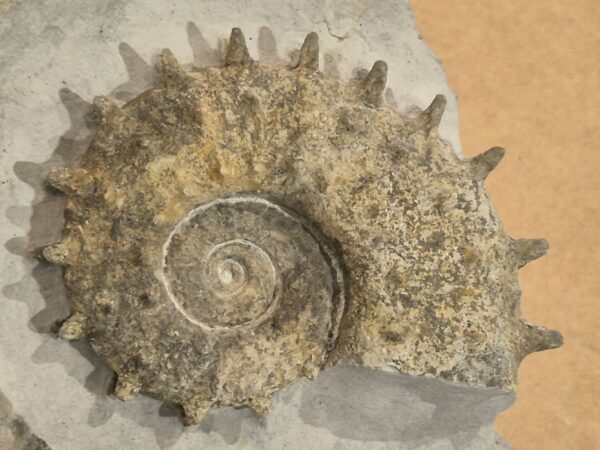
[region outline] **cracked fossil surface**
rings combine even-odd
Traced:
[[[308,34],[295,65],[260,65],[250,58],[241,30],[232,30],[223,66],[185,71],[167,49],[159,55],[159,84],[122,106],[97,96],[89,116],[99,127],[80,165],[50,172],[46,183],[67,196],[63,241],[40,250],[45,260],[62,265],[72,313],[58,332],[63,339],[86,339],[118,376],[114,394],[125,401],[140,392],[183,406],[187,423],[198,423],[209,408],[226,405],[249,406],[263,415],[268,412],[271,394],[302,377],[313,378],[327,365],[358,365],[376,368],[392,367],[406,374],[440,378],[468,385],[514,390],[518,363],[529,353],[562,345],[560,333],[526,323],[519,311],[518,269],[548,251],[544,239],[512,239],[505,234],[483,188],[484,179],[505,154],[503,149],[495,147],[474,158],[460,160],[436,131],[446,102],[438,95],[428,108],[412,116],[403,116],[382,101],[388,65],[378,60],[367,75],[347,84],[319,73],[318,35]]]

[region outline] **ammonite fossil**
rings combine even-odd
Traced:
[[[102,97],[96,97],[91,115],[100,127],[79,166],[50,172],[47,184],[67,195],[64,238],[41,252],[48,261],[64,266],[64,278],[73,313],[59,331],[65,339],[86,338],[118,376],[115,395],[126,400],[140,391],[183,406],[189,423],[199,422],[209,408],[222,405],[248,405],[263,414],[268,410],[272,393],[303,377],[313,378],[325,365],[341,364],[396,368],[406,374],[432,376],[471,385],[513,388],[519,361],[530,352],[560,346],[561,334],[523,321],[519,309],[518,268],[547,251],[545,240],[515,240],[505,235],[484,191],[483,181],[505,153],[496,147],[472,159],[460,160],[436,131],[446,102],[438,95],[427,109],[413,116],[403,115],[383,103],[387,65],[377,60],[366,77],[345,83],[319,73],[318,35],[309,33],[293,66],[263,66],[251,60],[240,29],[232,30],[224,65],[186,72],[168,50],[159,57],[160,83],[121,107]]]

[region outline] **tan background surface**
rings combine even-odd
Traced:
[[[534,354],[524,361],[520,369],[518,401],[497,420],[497,430],[518,449],[600,449],[600,210],[600,2],[596,0],[412,0],[416,18],[424,39],[445,65],[450,85],[459,97],[462,142],[466,156],[472,156],[494,145],[502,145],[508,150],[505,159],[487,181],[488,191],[508,233],[515,237],[546,237],[552,248],[547,256],[530,264],[521,273],[523,315],[531,322],[561,330],[566,342],[562,349]]]

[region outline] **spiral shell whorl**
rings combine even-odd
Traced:
[[[315,236],[306,229],[300,220],[277,205],[261,197],[244,195],[217,199],[198,206],[190,211],[173,229],[163,247],[162,281],[169,298],[187,320],[208,333],[219,332],[232,333],[255,328],[272,316],[279,306],[282,289],[282,274],[302,267],[301,261],[321,259],[320,264],[324,266],[330,263],[325,260]],[[330,270],[320,274],[314,272],[310,281],[326,287],[339,280],[331,280]],[[308,289],[303,293],[309,297]]]

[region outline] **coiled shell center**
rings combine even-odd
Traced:
[[[304,302],[316,295],[312,290],[324,289],[332,295],[338,280],[332,278],[331,257],[323,253],[323,247],[314,233],[297,217],[269,200],[257,196],[241,195],[218,199],[195,207],[173,228],[163,247],[162,281],[169,299],[187,320],[208,332],[228,332],[254,328],[270,318],[279,307],[282,293]],[[331,298],[324,303],[331,305]]]

